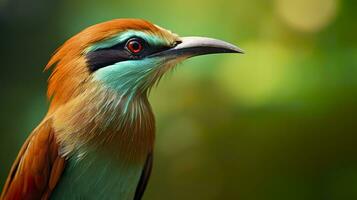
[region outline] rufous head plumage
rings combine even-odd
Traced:
[[[155,35],[161,38],[169,44],[173,44],[179,40],[178,36],[145,20],[137,19],[117,19],[91,26],[90,26],[69,39],[56,51],[44,69],[48,70],[52,68],[52,73],[49,79],[47,96],[52,99],[52,107],[56,107],[64,103],[68,102],[68,100],[81,93],[84,85],[92,78],[90,69],[88,68],[88,64],[86,56],[86,50],[92,45],[112,38],[123,32],[130,30],[143,32],[151,35]]]

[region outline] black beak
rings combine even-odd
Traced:
[[[216,39],[203,37],[182,37],[180,42],[176,43],[178,44],[172,48],[152,55],[152,57],[160,56],[161,57],[166,57],[167,59],[182,58],[187,58],[196,56],[209,54],[228,53],[244,53],[244,51],[238,47],[234,45],[227,42]]]

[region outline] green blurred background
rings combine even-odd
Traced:
[[[180,65],[175,72],[168,75],[152,93],[150,97],[157,119],[157,131],[156,154],[153,173],[144,199],[258,199],[323,200],[357,199],[357,25],[357,2],[350,0],[239,0],[211,1],[203,0],[145,1],[113,0],[109,1],[69,0],[62,1],[34,0],[0,0],[0,56],[1,60],[0,87],[0,181],[2,186],[12,163],[26,137],[44,116],[48,105],[45,94],[47,74],[42,71],[52,52],[67,39],[89,25],[116,18],[144,18],[184,36],[193,35],[214,37],[229,41],[246,50],[246,55],[217,55],[195,58]]]

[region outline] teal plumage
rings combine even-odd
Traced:
[[[68,40],[56,52],[46,66],[46,70],[52,68],[52,73],[49,79],[48,88],[48,96],[51,101],[50,107],[46,116],[37,128],[32,132],[20,151],[18,156],[14,163],[4,187],[1,199],[7,200],[28,199],[101,199],[140,200],[143,194],[151,172],[153,157],[153,150],[155,134],[155,119],[148,98],[151,88],[158,83],[162,76],[179,62],[190,57],[207,54],[218,53],[242,53],[240,49],[233,45],[219,40],[200,37],[180,37],[145,20],[133,19],[117,19],[89,27]]]
[[[116,161],[100,152],[94,151],[88,153],[86,157],[80,160],[72,159],[69,160],[59,183],[53,193],[51,199],[59,199],[63,200],[78,199],[113,199],[113,197],[121,197],[118,199],[129,200],[134,199],[135,191],[138,184],[144,166],[144,162],[130,163],[120,160]]]
[[[153,115],[144,92],[143,96],[135,97],[129,101],[126,97],[121,96],[117,91],[112,88],[102,86],[101,89],[92,89],[92,93],[88,91],[82,98],[78,98],[77,104],[86,104],[88,105],[71,110],[64,108],[65,113],[60,112],[56,112],[52,118],[61,118],[53,125],[57,131],[60,137],[69,135],[66,130],[76,133],[77,137],[73,136],[69,139],[63,137],[61,154],[69,158],[59,183],[52,195],[52,199],[110,199],[114,196],[120,197],[120,199],[126,200],[133,199],[148,156],[151,154],[152,150],[153,137],[155,128]],[[95,142],[87,136],[95,138]],[[150,144],[145,144],[145,141],[150,141]],[[130,110],[125,113],[125,109]],[[87,113],[92,113],[87,117]],[[83,130],[85,135],[81,135]]]

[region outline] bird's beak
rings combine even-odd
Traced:
[[[173,47],[164,51],[151,55],[154,57],[158,56],[163,57],[167,59],[182,58],[187,58],[196,56],[209,54],[226,53],[244,53],[244,51],[238,47],[234,45],[224,41],[216,39],[203,37],[182,37],[180,41]]]

